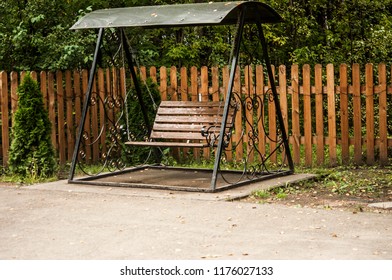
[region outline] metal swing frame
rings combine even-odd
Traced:
[[[85,29],[92,28],[99,29],[93,61],[90,71],[88,84],[72,160],[68,182],[72,183],[127,187],[152,188],[193,191],[213,192],[272,178],[293,174],[294,166],[290,151],[289,142],[282,115],[278,95],[274,81],[272,68],[269,59],[267,46],[263,31],[262,24],[267,23],[277,23],[283,20],[272,8],[263,3],[251,1],[240,1],[238,2],[225,2],[152,6],[121,8],[93,11],[82,18],[70,29]],[[102,43],[105,28],[121,28],[122,43],[128,65],[142,111],[144,119],[149,135],[151,131],[151,124],[148,118],[140,87],[134,67],[134,63],[129,48],[123,28],[132,27],[153,28],[216,25],[226,25],[229,24],[237,24],[236,38],[233,43],[233,55],[230,67],[230,73],[224,105],[222,121],[215,154],[214,166],[212,170],[192,169],[196,172],[207,172],[210,177],[210,188],[201,188],[172,185],[136,183],[114,183],[100,179],[142,170],[146,168],[154,168],[154,166],[133,167],[97,175],[80,178],[75,178],[75,169],[80,159],[81,147],[88,109],[91,104],[91,97],[99,53]],[[239,59],[243,31],[245,24],[256,24],[258,32],[258,38],[262,46],[263,55],[269,78],[271,94],[269,100],[274,103],[280,133],[276,148],[268,156],[262,155],[253,144],[253,147],[262,159],[260,165],[243,171],[227,171],[220,170],[221,160],[225,148],[224,144],[227,118],[233,94],[234,80]],[[288,169],[281,168],[276,171],[267,170],[264,164],[278,149],[282,150]],[[232,175],[242,178],[234,183],[228,183],[224,177]],[[218,186],[217,182],[220,175],[227,182]],[[262,100],[253,100],[254,106],[263,106]],[[168,170],[181,171],[190,169],[168,168]],[[256,129],[252,127],[252,135],[258,135]]]

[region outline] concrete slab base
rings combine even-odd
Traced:
[[[119,195],[136,196],[146,197],[165,198],[198,199],[196,200],[235,200],[247,197],[257,190],[265,190],[286,185],[295,183],[300,181],[309,180],[315,178],[316,176],[312,174],[295,174],[277,178],[270,179],[223,191],[216,193],[208,193],[190,192],[166,190],[154,189],[111,187],[89,185],[77,184],[68,184],[66,180],[34,185],[25,187],[25,188],[43,190],[59,191],[89,193],[103,193]]]

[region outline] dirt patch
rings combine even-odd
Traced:
[[[358,168],[356,169],[342,169],[324,170],[317,179],[288,186],[277,188],[267,191],[260,191],[256,192],[251,196],[245,199],[246,202],[261,203],[274,203],[307,208],[338,209],[355,213],[362,212],[387,213],[392,213],[392,209],[386,209],[374,208],[367,206],[371,203],[392,201],[392,169],[384,169],[366,168],[362,169]]]

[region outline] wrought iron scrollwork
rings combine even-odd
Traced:
[[[123,170],[126,166],[124,159],[124,150],[125,152],[124,140],[127,135],[126,127],[123,123],[124,113],[124,98],[120,95],[109,94],[103,99],[97,92],[92,92],[90,99],[90,114],[95,123],[94,125],[100,127],[98,135],[94,135],[89,131],[94,131],[91,127],[93,121],[87,122],[85,125],[81,140],[78,156],[78,168],[87,175],[97,175],[106,170],[111,172],[119,170]],[[92,155],[98,151],[99,154],[94,155],[98,160],[99,167],[93,173],[86,170],[85,166],[93,162]],[[98,113],[98,116],[93,116],[92,113]]]
[[[271,173],[272,166],[275,171],[277,166],[279,171],[284,167],[286,154],[284,149],[284,143],[280,133],[281,129],[277,121],[274,135],[271,135],[271,119],[269,119],[269,123],[266,123],[266,109],[270,104],[275,102],[274,98],[275,98],[270,89],[262,95],[247,95],[244,99],[242,106],[244,111],[248,110],[248,113],[243,113],[247,130],[247,155],[245,161],[244,171],[247,177],[250,179],[270,173]],[[261,151],[259,145],[260,137],[265,137],[263,151]],[[282,159],[278,161],[277,156],[282,154]],[[256,160],[250,160],[251,155]],[[270,162],[273,157],[274,159],[273,163]]]
[[[228,118],[226,122],[226,128],[223,135],[223,146],[224,150],[227,150],[230,144],[231,139],[234,128],[234,124],[237,112],[239,111],[241,104],[238,94],[234,93],[230,100],[228,109],[230,113],[228,114]],[[202,136],[204,136],[207,142],[210,147],[216,147],[218,144],[221,132],[221,123],[215,123],[214,125],[207,127],[204,126],[201,131]]]

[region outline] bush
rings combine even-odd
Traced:
[[[15,113],[13,121],[11,144],[9,158],[9,168],[11,172],[22,177],[48,177],[53,175],[56,169],[55,155],[51,140],[51,124],[49,120],[48,114],[44,107],[43,98],[37,82],[33,80],[29,72],[24,78],[17,90],[18,98],[18,107]]]

